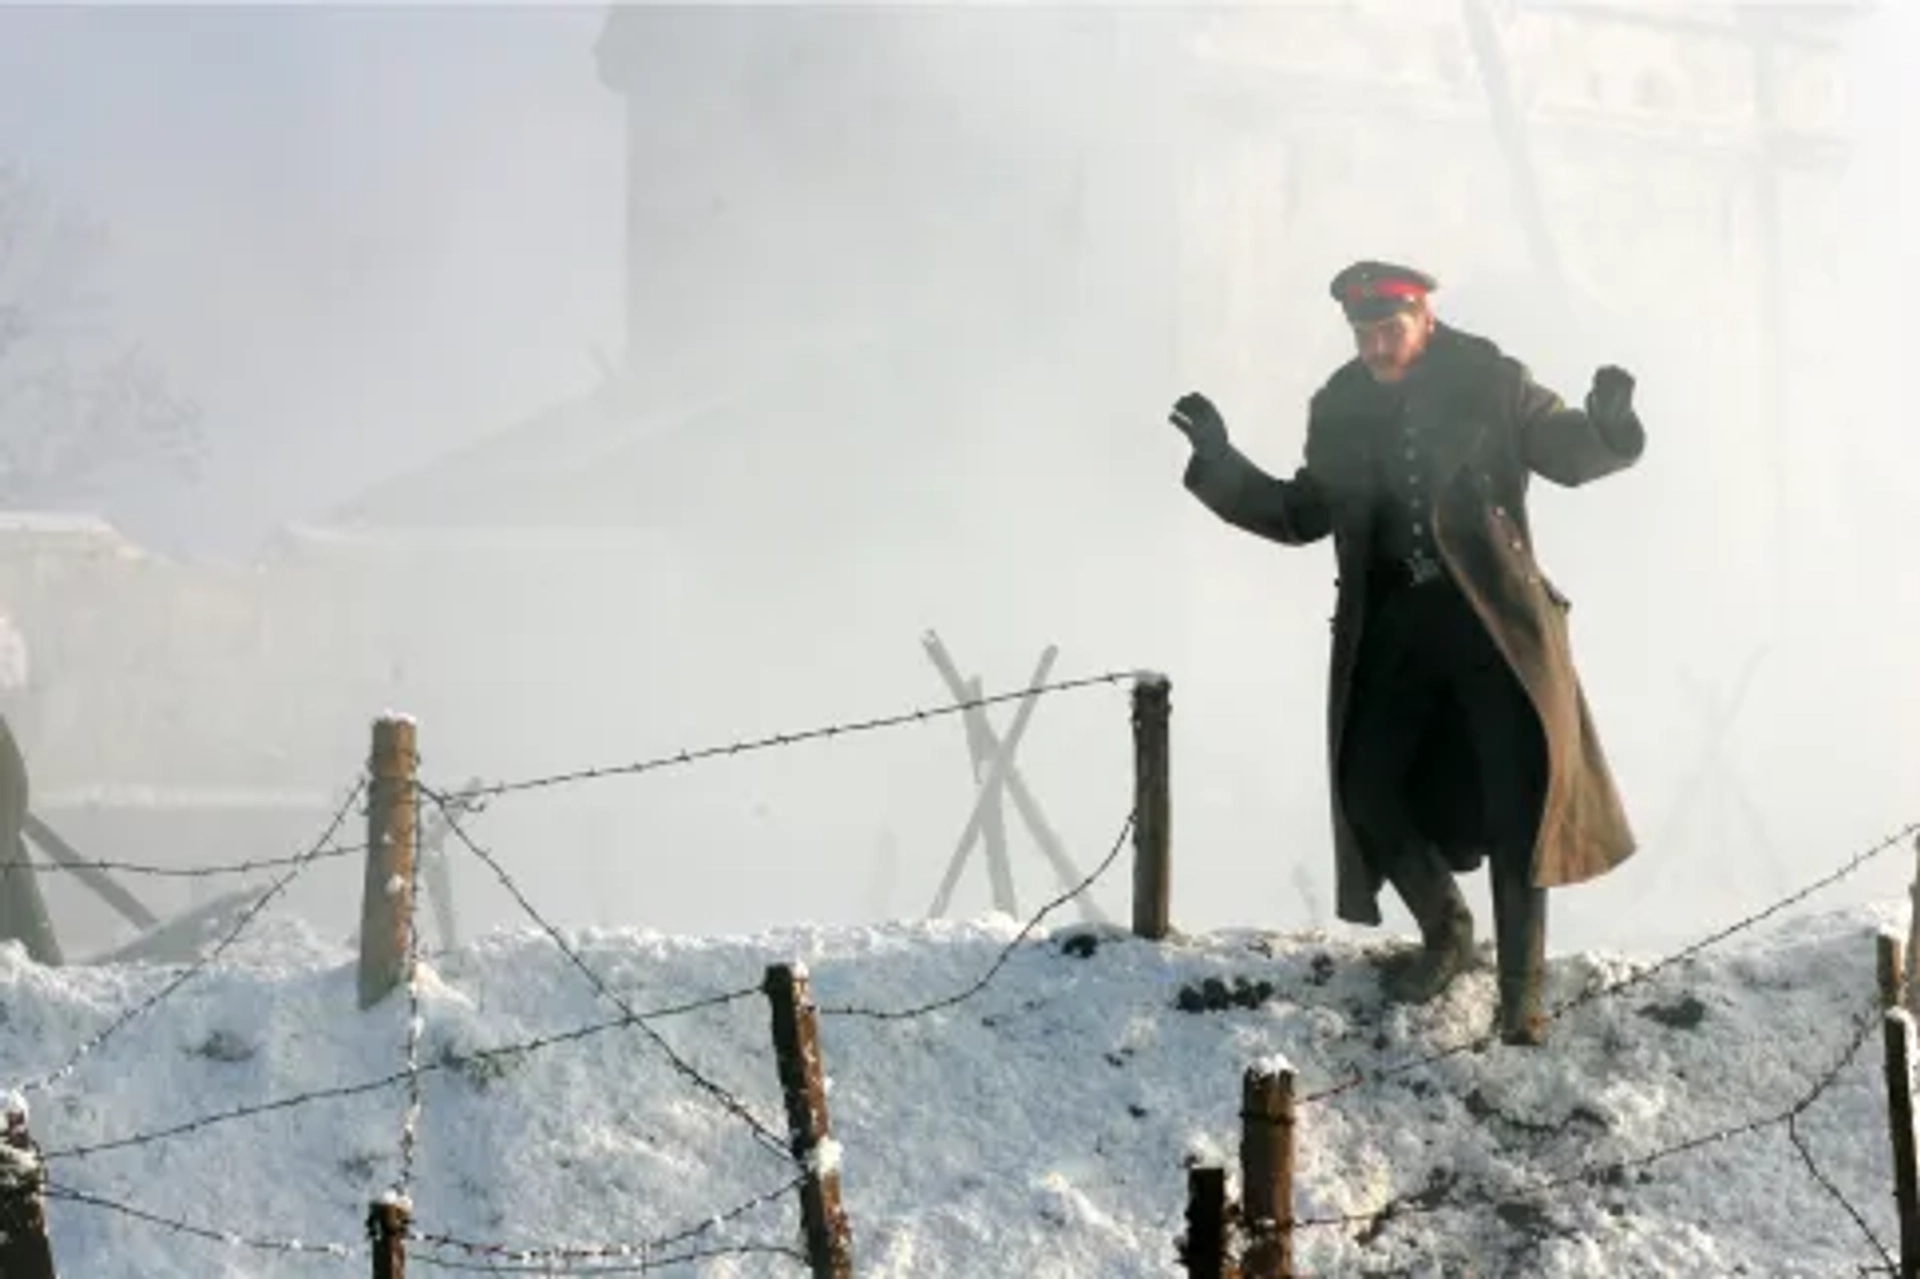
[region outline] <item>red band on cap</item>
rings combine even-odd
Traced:
[[[1411,298],[1424,296],[1427,290],[1416,282],[1404,280],[1365,281],[1349,286],[1346,292],[1347,300],[1358,301],[1376,297],[1388,297]]]

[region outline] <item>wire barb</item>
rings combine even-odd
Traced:
[[[1650,981],[1653,977],[1753,927],[1846,878],[1920,830],[1920,822],[1913,822],[1847,859],[1839,868],[1752,914],[1738,920],[1626,977],[1590,988],[1548,1010],[1545,1021],[1551,1025],[1581,1007]],[[1371,1083],[1378,1084],[1488,1047],[1498,1040],[1498,1031],[1490,1031],[1439,1050],[1366,1073],[1356,1070],[1344,1080],[1298,1098],[1298,1106],[1332,1099]]]
[[[786,1142],[730,1092],[701,1073],[672,1048],[668,1042],[633,1010],[632,1006],[588,965],[552,922],[546,919],[534,906],[496,857],[473,840],[455,815],[455,806],[461,797],[447,796],[423,786],[422,790],[440,810],[450,832],[459,843],[486,865],[525,913],[552,940],[563,956],[665,1056],[673,1068],[691,1083],[716,1101],[723,1109],[743,1122],[761,1143],[788,1163],[794,1158]]]
[[[409,1082],[410,1072],[403,1070],[372,1080],[309,1091],[211,1114],[163,1128],[105,1141],[46,1151],[45,1159],[76,1159],[149,1144],[193,1134],[240,1120],[330,1100],[350,1098],[388,1089]],[[761,996],[757,985],[641,1013],[637,1018],[619,1017],[548,1035],[475,1051],[458,1060],[436,1060],[422,1063],[417,1070],[420,1075],[461,1068],[469,1063],[530,1054],[632,1026],[637,1021],[662,1020]]]
[[[1119,858],[1136,823],[1137,813],[1130,810],[1111,849],[1099,864],[1075,886],[1045,904],[1001,951],[983,975],[967,987],[954,994],[922,1005],[896,1010],[879,1010],[850,1007],[822,1007],[818,1015],[869,1019],[886,1021],[913,1019],[960,1004],[986,988],[1027,938],[1048,915],[1087,892]]]
[[[1475,1207],[1512,1205],[1574,1186],[1615,1179],[1625,1173],[1742,1136],[1792,1122],[1833,1086],[1847,1066],[1857,1057],[1875,1021],[1873,1017],[1858,1018],[1853,1036],[1835,1062],[1791,1105],[1782,1110],[1706,1132],[1641,1155],[1581,1166],[1527,1185],[1504,1190],[1478,1189],[1421,1195],[1412,1199],[1397,1199],[1375,1212],[1324,1215],[1299,1219],[1292,1223],[1296,1229],[1375,1226],[1386,1220]]]
[[[805,1181],[804,1175],[755,1196],[734,1207],[707,1217],[699,1222],[639,1243],[533,1247],[465,1241],[448,1235],[416,1232],[409,1239],[425,1247],[462,1252],[469,1256],[518,1265],[546,1267],[594,1262],[635,1260],[659,1265],[657,1254],[688,1243],[763,1206],[793,1194]]]
[[[228,932],[205,953],[150,996],[130,1007],[101,1030],[78,1046],[62,1066],[46,1075],[25,1085],[21,1090],[28,1094],[44,1091],[65,1079],[90,1055],[127,1025],[163,1002],[189,981],[209,967],[246,932],[255,918],[312,864],[312,857],[332,845],[333,838],[366,788],[366,781],[363,777],[351,790],[305,857],[297,858],[286,872],[276,880],[242,913]]]
[[[88,1192],[57,1184],[48,1186],[46,1197],[51,1200],[109,1211],[176,1234],[233,1247],[241,1247],[256,1251],[296,1254],[321,1255],[339,1259],[352,1258],[363,1254],[365,1249],[359,1246],[334,1243],[312,1243],[299,1240],[251,1237],[198,1225],[169,1217]]]
[[[666,768],[788,747],[814,741],[894,728],[1012,701],[1106,685],[1116,685],[1135,676],[1134,672],[1115,671],[1039,685],[869,719],[843,722],[799,731],[784,732],[729,744],[690,749],[625,764],[584,768],[521,780],[489,784],[441,794],[437,801],[444,805],[651,772]]]

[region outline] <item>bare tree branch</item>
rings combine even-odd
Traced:
[[[107,258],[108,238],[100,226],[61,207],[23,170],[0,161],[0,505],[18,507],[74,500],[103,472],[141,466],[184,475],[198,462],[202,442],[197,408],[171,388],[156,364],[138,347],[114,335],[109,304],[97,278]]]

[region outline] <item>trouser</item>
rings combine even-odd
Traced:
[[[25,761],[9,728],[0,720],[0,940],[20,940],[34,960],[45,965],[60,965],[63,959],[22,831],[28,810],[28,779]]]
[[[1472,919],[1447,860],[1419,822],[1411,802],[1415,770],[1443,718],[1456,715],[1473,750],[1478,794],[1456,797],[1475,810],[1474,831],[1489,863],[1503,1005],[1511,1012],[1537,1008],[1544,961],[1546,893],[1532,885],[1532,856],[1544,786],[1544,747],[1531,701],[1464,597],[1445,581],[1383,592],[1372,604],[1343,736],[1342,803],[1374,868],[1395,890],[1414,917],[1429,949],[1444,948],[1471,936]]]

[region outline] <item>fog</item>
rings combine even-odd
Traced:
[[[201,407],[206,456],[191,480],[119,470],[42,506],[104,517],[148,555],[137,588],[97,563],[58,590],[14,553],[10,608],[34,647],[40,701],[17,717],[39,795],[145,785],[300,794],[235,817],[43,808],[94,855],[181,863],[292,851],[363,758],[367,722],[388,707],[419,715],[425,775],[439,785],[540,776],[938,706],[951,699],[921,643],[931,629],[990,691],[1018,689],[1051,644],[1055,679],[1153,667],[1174,679],[1175,920],[1184,928],[1331,924],[1323,706],[1333,571],[1330,546],[1288,550],[1233,532],[1180,489],[1185,448],[1164,413],[1189,388],[1213,394],[1243,449],[1279,473],[1297,464],[1308,395],[1350,352],[1326,279],[1354,257],[1406,259],[1438,275],[1440,318],[1495,339],[1573,401],[1602,362],[1630,367],[1652,442],[1639,467],[1579,491],[1533,485],[1539,555],[1572,601],[1575,660],[1644,851],[1607,879],[1553,896],[1553,946],[1660,946],[1704,932],[1828,871],[1920,812],[1911,513],[1918,501],[1905,296],[1920,267],[1920,14],[1910,5],[1657,5],[1703,24],[1687,41],[1586,5],[1490,5],[1504,64],[1483,68],[1457,6],[1401,2],[1251,6],[640,6],[609,27],[603,8],[18,8],[0,12],[0,157],[112,233],[96,282],[114,326]],[[500,797],[470,829],[557,921],[693,932],[925,913],[974,800],[961,721],[938,719]],[[1044,698],[1018,753],[1022,773],[1083,870],[1106,855],[1130,800],[1125,683]],[[1831,54],[1781,55],[1777,181],[1759,165],[1749,47],[1710,32],[1730,9],[1793,20],[1834,13]],[[453,863],[463,932],[517,920],[510,897],[470,858]],[[294,900],[350,930],[358,868],[333,862]],[[1904,892],[1912,857],[1894,851],[1811,906]],[[1033,839],[1007,814],[1022,908],[1058,889]],[[95,902],[61,882],[54,909],[95,945],[111,931]],[[976,852],[951,911],[987,908],[987,870]],[[1096,896],[1125,917],[1124,862]],[[170,910],[210,890],[151,888]]]

